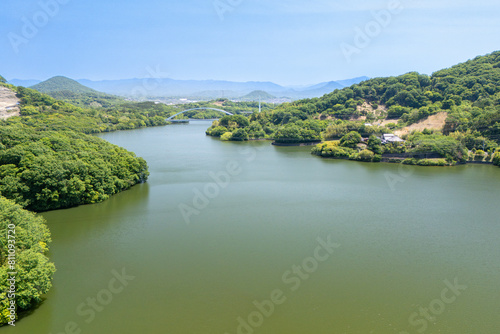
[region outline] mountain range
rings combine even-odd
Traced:
[[[319,97],[331,92],[336,89],[340,89],[369,79],[368,77],[360,77],[345,80],[324,82],[318,84],[299,87],[301,88],[283,86],[270,82],[237,82],[217,80],[178,80],[166,78],[151,79],[153,78],[93,81],[86,79],[75,80],[81,84],[97,91],[129,98],[139,99],[181,97],[199,99],[204,99],[225,98],[236,99],[242,97],[255,91],[264,91],[270,95],[282,98],[297,99]],[[29,80],[11,79],[9,83],[20,86],[35,86],[42,81],[36,80]]]

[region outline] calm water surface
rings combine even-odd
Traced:
[[[151,175],[149,181],[99,204],[45,213],[53,238],[50,255],[58,270],[46,302],[31,315],[18,322],[15,328],[2,328],[5,333],[111,333],[224,334],[244,333],[273,334],[402,333],[499,334],[498,302],[500,297],[500,238],[499,207],[500,168],[489,166],[462,166],[454,168],[409,167],[402,169],[392,164],[373,164],[321,159],[310,155],[310,148],[287,148],[270,146],[270,142],[227,143],[205,136],[206,122],[103,134],[102,138],[135,152],[149,162]],[[318,238],[324,243],[337,243],[329,254]],[[121,282],[114,278],[123,272],[128,276]]]

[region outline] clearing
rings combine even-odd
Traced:
[[[446,120],[448,116],[447,112],[439,112],[438,114],[432,115],[427,118],[403,128],[400,130],[394,131],[395,134],[400,137],[406,134],[408,134],[415,130],[419,131],[423,131],[425,129],[441,131],[443,129]]]
[[[16,96],[15,92],[5,87],[0,87],[0,119],[6,119],[13,116],[19,116],[20,109],[19,104],[20,100]]]

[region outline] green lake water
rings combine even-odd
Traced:
[[[451,168],[415,167],[321,159],[310,154],[310,147],[276,147],[267,142],[227,143],[205,136],[208,121],[104,134],[102,138],[133,151],[147,160],[151,174],[148,182],[117,195],[103,203],[44,213],[52,233],[50,258],[57,266],[54,284],[44,303],[32,314],[18,321],[15,328],[2,328],[2,332],[22,334],[76,333],[259,334],[401,334],[406,333],[495,334],[500,333],[500,233],[499,208],[500,168],[486,165],[468,165]]]

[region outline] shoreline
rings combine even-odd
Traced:
[[[346,158],[329,157],[325,157],[320,155],[310,153],[315,156],[321,159],[340,160],[359,162],[370,163],[381,163],[396,164],[400,164],[409,166],[430,167],[451,167],[467,165],[488,165],[495,166],[493,162],[489,162],[481,161],[483,162],[475,161],[457,162],[453,164],[441,165],[430,165],[408,164],[403,164],[404,159],[395,159],[386,158],[376,162],[374,161],[369,161],[357,160]],[[396,162],[395,160],[400,160]]]
[[[310,142],[302,143],[277,143],[273,141],[272,144],[272,145],[277,146],[282,146],[286,147],[287,146],[294,147],[307,146],[311,146],[316,145],[321,143],[321,141]]]

